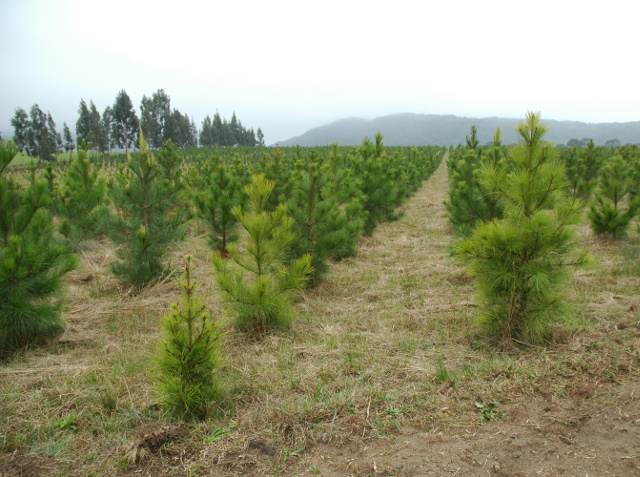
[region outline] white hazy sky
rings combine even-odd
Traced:
[[[234,111],[245,127],[262,128],[268,144],[298,135],[312,127],[350,116],[370,118],[401,112],[487,116],[523,117],[527,110],[542,111],[543,118],[603,122],[640,121],[640,65],[638,61],[640,4],[629,0],[590,1],[446,0],[398,0],[392,1],[186,0],[0,0],[0,130],[4,138],[14,135],[10,122],[17,106],[28,110],[34,102],[51,114],[61,129],[64,121],[74,130],[80,99],[93,100],[100,111],[113,103],[120,88],[127,91],[138,113],[141,98],[162,88],[169,94],[173,107],[193,117],[199,128],[204,115],[218,112],[229,119]]]

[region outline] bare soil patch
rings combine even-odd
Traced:
[[[631,381],[615,391],[615,398],[591,400],[582,403],[570,400],[564,402],[550,401],[540,397],[523,399],[519,402],[500,406],[506,415],[504,419],[479,425],[473,423],[448,425],[445,430],[427,431],[410,427],[404,428],[391,440],[387,439],[370,441],[358,440],[341,445],[321,444],[315,446],[297,462],[290,475],[300,471],[300,475],[314,474],[309,469],[318,469],[318,475],[353,476],[381,475],[386,476],[526,476],[623,476],[640,475],[640,384]]]
[[[49,455],[43,455],[39,454],[35,455],[25,455],[17,450],[10,453],[4,453],[0,454],[0,476],[5,477],[13,476],[30,477],[39,477],[53,474],[58,467],[53,457]]]

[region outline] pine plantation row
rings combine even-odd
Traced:
[[[0,358],[5,359],[26,346],[43,343],[63,331],[61,316],[63,275],[75,267],[75,256],[89,238],[106,237],[114,244],[118,260],[110,266],[113,273],[133,290],[140,290],[172,273],[164,259],[169,248],[194,230],[194,219],[207,233],[217,283],[228,304],[227,312],[239,330],[258,337],[272,329],[285,327],[293,317],[296,291],[318,284],[328,271],[328,262],[355,255],[359,237],[371,234],[379,222],[397,219],[398,208],[440,164],[444,149],[439,147],[385,148],[380,134],[357,147],[177,149],[170,139],[158,149],[150,150],[140,130],[140,151],[125,155],[89,156],[91,145],[83,141],[73,162],[36,164],[21,169],[8,167],[17,151],[11,142],[0,143],[0,220],[2,247],[0,267]],[[586,148],[557,149],[543,139],[548,128],[531,112],[517,128],[521,139],[518,145],[504,147],[498,129],[492,146],[479,146],[473,127],[466,146],[451,148],[447,165],[451,187],[446,205],[452,225],[460,237],[452,250],[474,276],[481,303],[479,315],[487,340],[498,347],[538,345],[552,341],[554,327],[565,312],[561,292],[571,267],[586,265],[591,258],[575,246],[575,227],[586,207],[594,233],[622,238],[640,209],[640,154],[636,147],[601,148],[590,142]],[[164,337],[158,348],[155,370],[162,404],[182,417],[205,417],[219,393],[214,372],[221,361],[222,330],[219,320],[212,320],[198,300],[191,270],[191,258],[187,257],[183,277],[178,284],[185,298],[163,320]]]
[[[114,274],[137,291],[169,274],[164,258],[168,249],[187,235],[194,218],[207,229],[209,242],[216,255],[217,280],[236,308],[239,326],[254,332],[285,324],[291,316],[290,291],[317,283],[327,271],[327,262],[355,254],[359,236],[371,233],[379,221],[396,219],[396,209],[438,166],[444,149],[436,147],[406,148],[384,148],[381,134],[355,148],[275,149],[244,148],[222,149],[177,149],[169,139],[160,150],[150,150],[141,131],[140,151],[127,155],[89,156],[90,144],[80,143],[76,160],[66,163],[33,164],[27,168],[8,167],[18,150],[11,141],[1,142],[0,185],[0,235],[2,255],[0,262],[0,356],[5,358],[26,345],[42,343],[61,332],[62,281],[65,273],[75,267],[75,256],[87,239],[106,235],[115,245],[119,260],[110,267]]]

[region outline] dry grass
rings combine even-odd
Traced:
[[[425,432],[447,432],[459,425],[478,422],[474,402],[515,402],[539,394],[554,399],[586,399],[615,392],[611,385],[638,374],[640,355],[636,345],[640,330],[640,283],[638,234],[621,243],[595,239],[586,226],[580,230],[579,239],[597,261],[590,269],[577,271],[565,294],[575,317],[558,329],[558,343],[545,349],[501,354],[478,345],[473,283],[449,252],[453,237],[443,205],[447,186],[445,165],[405,204],[402,220],[382,225],[360,243],[358,256],[332,265],[330,274],[320,286],[303,294],[297,306],[298,316],[290,329],[256,341],[230,329],[227,338],[227,361],[222,374],[228,393],[207,422],[191,426],[189,435],[165,446],[168,450],[148,457],[150,469],[174,469],[177,475],[238,474],[261,465],[246,449],[255,449],[276,472],[296,450],[313,442],[347,442],[353,439],[393,438],[400,427],[414,427]],[[50,475],[111,475],[130,469],[137,431],[152,422],[169,420],[158,407],[148,370],[159,333],[160,319],[180,296],[170,279],[134,295],[109,274],[108,266],[116,256],[108,242],[91,242],[80,257],[80,268],[69,276],[66,333],[51,347],[29,351],[0,367],[0,450],[54,455],[55,468],[47,467]],[[195,274],[201,293],[215,318],[224,319],[224,306],[213,282],[213,270],[204,238],[195,234],[170,255],[170,264],[178,272],[185,253],[194,254]],[[223,437],[211,433],[219,427]]]

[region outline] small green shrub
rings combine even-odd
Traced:
[[[64,430],[68,430],[77,431],[79,427],[78,420],[79,416],[72,413],[59,420],[52,423],[52,425],[55,429]]]

